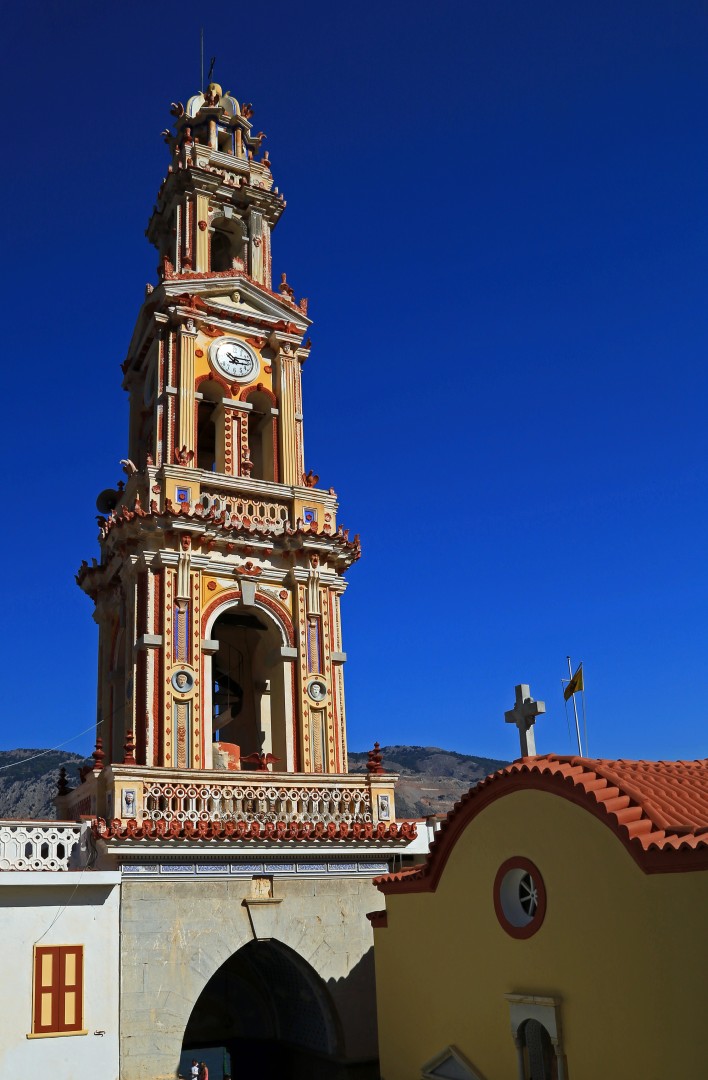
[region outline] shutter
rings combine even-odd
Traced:
[[[60,976],[60,949],[56,947],[39,947],[35,949],[34,978],[33,1033],[43,1033],[57,1030],[59,1018]]]
[[[59,997],[59,1014],[58,1031],[76,1031],[82,1029],[83,995],[83,946],[74,946],[61,948],[61,989]]]
[[[82,1030],[83,1018],[83,946],[51,946],[35,948],[34,961],[33,1034],[57,1033]]]

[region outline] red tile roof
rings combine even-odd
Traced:
[[[564,797],[591,812],[608,825],[646,873],[708,869],[708,759],[692,761],[635,761],[594,759],[552,755],[523,758],[484,779],[463,796],[449,814],[433,842],[426,862],[420,866],[379,878],[376,882],[382,892],[434,891],[451,850],[467,824],[491,802],[514,791],[533,789]]]
[[[417,832],[416,821],[366,823],[328,822],[304,822],[298,819],[265,823],[237,821],[182,821],[175,819],[168,822],[130,819],[126,820],[114,819],[109,823],[99,818],[92,820],[92,831],[95,838],[105,840],[179,840],[232,842],[245,841],[267,842],[320,841],[372,842],[395,841],[406,844],[416,838]]]

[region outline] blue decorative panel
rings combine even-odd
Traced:
[[[297,873],[327,873],[327,863],[298,863],[296,866]]]
[[[264,868],[266,873],[283,872],[295,872],[295,864],[289,863],[267,863]]]
[[[229,874],[229,864],[202,864],[198,863],[196,866],[196,870],[197,874],[214,874],[218,875]]]
[[[238,874],[245,874],[243,873],[254,874],[263,873],[263,863],[239,863],[231,865],[231,873]]]
[[[317,510],[314,508],[303,508],[303,520],[305,524],[313,524],[317,522]]]
[[[176,487],[176,500],[178,504],[187,503],[191,502],[191,489],[184,487]]]
[[[194,864],[162,864],[161,869],[162,874],[194,875],[195,869]]]

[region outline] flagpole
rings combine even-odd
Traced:
[[[577,706],[575,699],[575,694],[572,693],[576,733],[579,756],[583,757],[579,720]],[[571,660],[570,656],[567,656],[569,675],[571,681],[573,677]]]
[[[565,680],[561,679],[561,687],[564,698],[565,715],[566,719],[568,737],[570,750],[572,751],[572,738],[570,726],[570,722],[568,714],[567,705],[567,700],[565,700],[564,692],[565,688]]]
[[[581,700],[582,704],[583,724],[583,730],[585,745],[585,755],[588,756],[589,752],[589,747],[587,729],[586,709],[585,702],[584,689],[583,687]]]

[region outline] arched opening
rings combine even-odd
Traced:
[[[270,395],[260,391],[249,394],[248,401],[252,408],[248,415],[248,441],[250,458],[252,465],[250,476],[254,479],[272,481],[276,480],[274,436],[272,402]]]
[[[254,940],[245,945],[222,965],[205,986],[192,1011],[184,1035],[179,1074],[189,1078],[192,1060],[205,1061],[209,1069],[210,1080],[222,1080],[226,1077],[258,1076],[266,1080],[286,1077],[290,1080],[324,1080],[340,1075],[336,1062],[341,1050],[341,1038],[337,1015],[324,982],[311,966],[295,952],[276,940],[260,941]]]
[[[523,1049],[525,1076],[526,1080],[557,1080],[557,1067],[556,1056],[550,1035],[544,1025],[536,1019],[527,1019],[520,1029],[521,1043]]]
[[[246,266],[244,225],[239,218],[218,217],[212,222],[211,247],[211,271],[245,270]]]
[[[289,766],[286,734],[285,679],[282,655],[282,634],[274,620],[258,608],[231,607],[216,619],[210,635],[219,644],[211,660],[212,705],[214,741],[239,747],[241,759],[255,753],[273,754],[277,760],[271,765],[274,772],[286,770]]]
[[[197,468],[212,472],[218,468],[218,454],[219,442],[224,438],[218,422],[218,406],[223,396],[223,390],[218,384],[209,380],[201,384],[200,389],[204,399],[198,403],[197,416]]]

